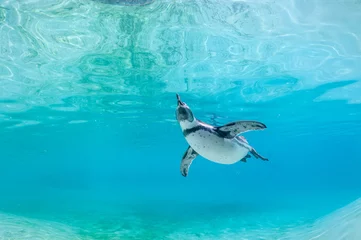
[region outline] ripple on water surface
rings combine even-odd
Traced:
[[[115,94],[141,96],[150,98],[158,94],[190,91],[199,96],[222,94],[230,89],[237,89],[239,98],[254,103],[271,100],[289,94],[294,90],[312,89],[328,82],[360,79],[361,73],[359,66],[361,50],[360,46],[361,32],[357,23],[361,16],[361,5],[356,0],[345,3],[312,1],[305,3],[290,1],[215,1],[206,1],[96,0],[36,1],[25,0],[21,2],[5,1],[0,9],[0,78],[2,89],[0,99],[16,99],[27,108],[56,104],[63,99],[74,96],[105,95]],[[359,103],[361,98],[357,90],[361,85],[358,81],[354,85],[328,95],[323,100],[346,98],[351,103]],[[242,96],[251,89],[255,90],[251,96]],[[105,111],[114,112],[110,105]],[[273,79],[272,84],[266,79]]]
[[[120,5],[131,6],[144,5],[149,4],[155,1],[156,0],[94,0],[92,1],[97,1],[102,3],[113,4]]]

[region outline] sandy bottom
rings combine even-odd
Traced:
[[[331,240],[335,239],[340,240],[354,240],[361,239],[361,198],[348,205],[316,221],[312,224],[308,226],[305,226],[289,230],[282,239],[304,239]]]
[[[102,239],[120,239],[124,240],[137,239],[172,239],[176,240],[185,239],[189,240],[196,239],[208,240],[237,239],[292,239],[343,240],[361,240],[361,198],[328,215],[308,223],[301,220],[297,222],[290,220],[292,212],[271,212],[263,214],[251,214],[241,217],[236,214],[222,214],[218,218],[216,210],[197,219],[191,218],[188,222],[185,215],[181,216],[176,220],[165,217],[155,219],[151,212],[141,215],[130,211],[110,216],[100,216],[95,213],[91,213],[87,216],[69,216],[62,219],[61,223],[57,221],[41,220],[36,218],[26,217],[3,213],[0,214],[0,240],[7,240],[26,240],[47,239],[51,240]]]
[[[63,240],[78,239],[82,239],[76,232],[76,231],[69,226],[61,223],[40,220],[18,216],[10,214],[0,213],[0,240],[24,240],[29,239],[35,240],[56,239]]]

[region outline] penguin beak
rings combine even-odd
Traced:
[[[176,94],[176,97],[178,102],[178,106],[184,105],[184,104],[180,99],[180,98],[179,94]]]

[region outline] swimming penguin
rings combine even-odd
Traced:
[[[180,169],[181,173],[185,178],[188,174],[189,168],[193,160],[199,155],[200,155],[208,160],[221,164],[233,164],[240,161],[246,162],[247,158],[251,158],[250,153],[257,158],[268,161],[268,159],[259,155],[253,147],[249,145],[247,140],[242,136],[238,135],[247,131],[266,129],[266,125],[260,122],[254,121],[240,121],[232,122],[222,126],[213,126],[196,119],[191,110],[186,103],[181,101],[180,96],[176,93],[177,100],[176,117],[183,132],[183,134],[189,146],[182,158]]]

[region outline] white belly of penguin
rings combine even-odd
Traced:
[[[189,145],[200,155],[208,160],[222,164],[232,164],[238,162],[248,154],[249,150],[238,143],[236,139],[227,139],[221,138],[216,135],[204,130],[199,130],[195,132],[188,135],[186,139]]]

